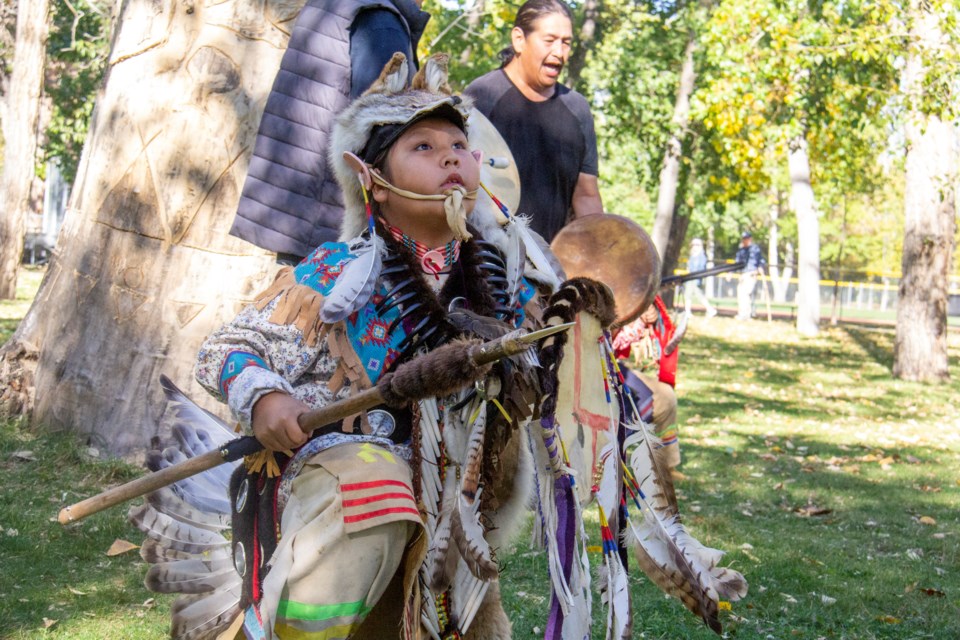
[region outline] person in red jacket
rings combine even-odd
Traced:
[[[685,331],[685,324],[678,327],[674,325],[661,298],[657,296],[652,304],[634,321],[624,326],[616,335],[613,343],[616,357],[624,364],[628,363],[634,367],[624,366],[626,386],[632,391],[641,419],[654,425],[655,432],[666,449],[668,465],[675,476],[679,474],[674,470],[681,462],[676,424],[677,410],[677,400],[675,389],[679,351],[677,347]]]

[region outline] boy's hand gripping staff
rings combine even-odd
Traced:
[[[377,385],[348,398],[300,415],[298,422],[305,433],[381,404],[399,407],[409,402],[427,397],[448,395],[474,382],[487,374],[492,363],[504,358],[524,353],[542,339],[569,328],[574,323],[566,323],[531,332],[514,331],[492,341],[461,340],[450,343],[405,363],[381,378]],[[78,521],[88,516],[220,465],[260,451],[264,447],[253,436],[245,436],[229,442],[222,447],[119,486],[62,509],[57,520],[64,525]],[[446,371],[447,375],[437,375],[437,371]]]

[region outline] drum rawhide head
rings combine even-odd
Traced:
[[[575,219],[558,233],[550,245],[561,264],[568,278],[583,277],[603,282],[612,290],[617,306],[617,325],[624,325],[635,319],[653,302],[661,281],[661,261],[651,238],[640,225],[624,217],[612,214],[586,216]]]

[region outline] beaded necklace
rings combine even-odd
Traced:
[[[451,239],[445,246],[432,249],[410,237],[400,229],[389,224],[381,216],[380,220],[396,241],[412,252],[417,258],[424,273],[432,275],[439,281],[441,272],[447,269],[459,259],[461,243],[458,239]]]

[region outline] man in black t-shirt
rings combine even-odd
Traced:
[[[585,97],[556,81],[569,55],[572,38],[572,23],[568,6],[557,0],[528,0],[518,12],[512,34],[512,45],[500,54],[505,60],[503,66],[473,81],[464,91],[475,99],[475,107],[490,120],[507,143],[516,163],[521,183],[521,198],[517,213],[531,216],[531,227],[549,243],[572,215],[576,217],[604,213],[598,186],[598,154],[592,114]]]

